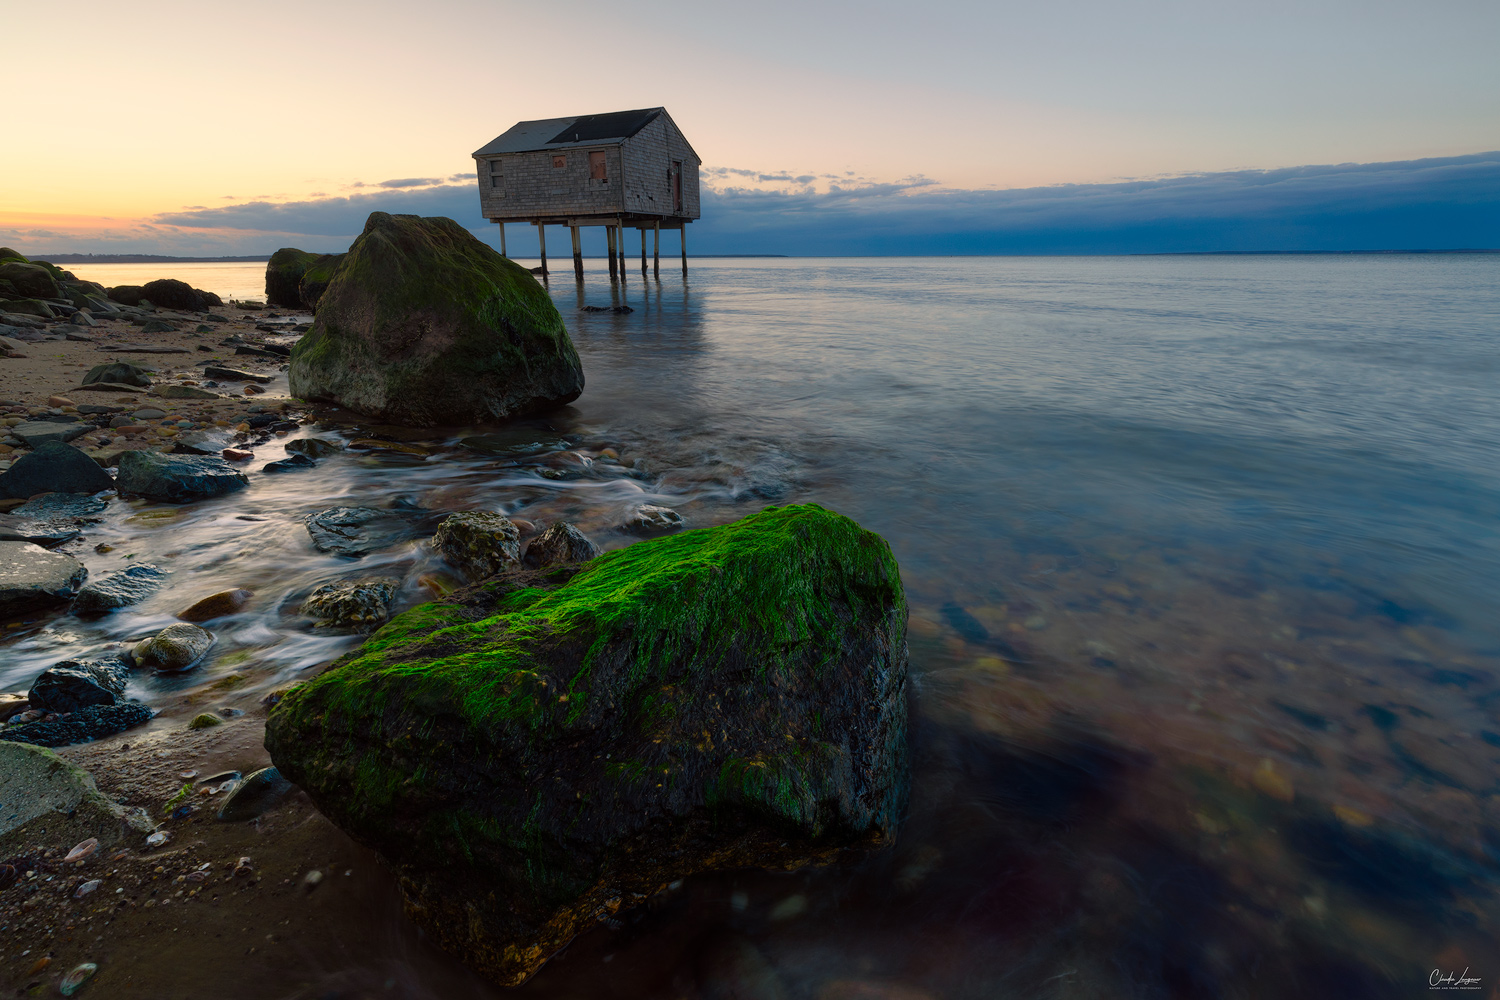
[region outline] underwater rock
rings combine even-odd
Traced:
[[[82,615],[101,614],[123,607],[138,603],[155,593],[165,582],[168,573],[153,564],[142,563],[133,565],[121,571],[109,574],[87,584],[80,590],[73,606],[74,612]]]
[[[407,520],[390,511],[363,507],[334,507],[309,515],[304,523],[315,547],[318,551],[351,556],[357,556],[386,547],[404,538],[411,537],[412,529]]]
[[[132,651],[132,656],[138,667],[153,668],[163,672],[176,672],[191,668],[208,652],[215,642],[215,637],[211,632],[196,625],[183,623],[169,626],[152,636],[139,642]]]
[[[332,402],[390,423],[420,426],[492,422],[570,402],[583,391],[582,363],[546,290],[520,267],[481,242],[454,220],[375,212],[349,250],[318,303],[315,322],[292,350],[289,374],[291,394],[302,399]]]
[[[904,809],[908,786],[906,602],[897,565],[885,540],[836,513],[806,505],[767,509],[735,523],[648,540],[551,573],[518,570],[400,615],[327,671],[288,692],[271,711],[264,740],[277,767],[353,838],[379,852],[396,872],[411,916],[442,945],[503,985],[523,982],[575,934],[696,871],[753,867],[788,869],[890,841]]]
[[[343,450],[343,446],[337,442],[322,438],[311,437],[295,439],[285,443],[285,450],[291,454],[299,454],[314,459],[320,459],[337,453]]]
[[[249,479],[219,456],[197,455],[170,455],[149,451],[130,451],[120,455],[118,487],[122,493],[129,493],[164,502],[183,503],[224,495],[245,488]]]
[[[254,595],[251,590],[240,588],[236,588],[219,592],[201,599],[175,616],[181,620],[194,623],[201,623],[216,618],[238,613],[248,606]]]

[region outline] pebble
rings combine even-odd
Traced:
[[[74,898],[80,898],[98,889],[102,884],[102,880],[98,879],[94,879],[79,885],[74,894]]]
[[[247,589],[237,588],[219,592],[201,599],[175,616],[181,620],[197,623],[237,613],[247,607],[254,593]]]
[[[304,875],[303,883],[304,887],[309,891],[315,888],[323,879],[323,873],[319,870],[311,870]]]
[[[138,420],[148,420],[164,418],[167,414],[162,410],[154,408],[144,408],[134,412],[132,416]]]
[[[52,396],[47,400],[50,407],[66,407],[77,406],[72,400],[62,396]]]
[[[243,877],[248,876],[254,872],[251,860],[248,856],[241,856],[233,871],[233,875],[237,877]]]
[[[254,458],[254,452],[246,450],[231,448],[227,448],[222,451],[222,456],[226,461],[237,462],[248,461]]]
[[[200,713],[191,720],[188,726],[189,730],[196,730],[214,727],[223,724],[223,720],[211,713]]]
[[[216,640],[213,634],[193,624],[180,624],[167,627],[155,635],[143,640],[134,647],[132,654],[138,666],[151,667],[168,672],[184,670],[196,664],[209,650]]]

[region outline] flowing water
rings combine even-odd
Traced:
[[[694,879],[667,904],[584,937],[519,995],[677,996],[726,979],[803,998],[1418,996],[1435,968],[1500,981],[1496,894],[1500,860],[1500,260],[1492,256],[1391,256],[753,260],[695,262],[690,277],[610,285],[595,263],[583,292],[560,271],[551,288],[582,356],[589,385],[578,402],[526,430],[589,455],[613,446],[622,463],[557,481],[457,446],[466,428],[424,438],[432,457],[348,452],[300,475],[258,476],[243,494],[185,508],[113,502],[90,537],[116,550],[84,558],[93,574],[140,560],[173,570],[162,596],[96,623],[65,617],[8,642],[0,688],[15,687],[55,660],[164,626],[189,597],[240,585],[261,595],[253,609],[223,622],[211,673],[254,663],[268,688],[338,654],[351,640],[319,633],[294,613],[302,595],[323,580],[376,570],[402,578],[401,602],[422,601],[445,571],[419,537],[440,512],[484,506],[538,522],[566,516],[610,548],[630,542],[610,526],[641,501],[673,506],[693,525],[717,524],[773,503],[814,501],[852,516],[893,544],[911,603],[915,769],[911,815],[897,848],[858,866],[785,875],[733,874]],[[406,508],[414,537],[357,562],[314,552],[300,519],[334,503]],[[372,995],[488,995],[481,985],[440,986],[412,967],[372,975]],[[261,265],[219,265],[193,282],[232,297],[258,296]],[[140,677],[132,693],[149,701],[171,697],[170,683]],[[630,313],[580,312],[583,304],[632,306]]]

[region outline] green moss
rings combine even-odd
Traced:
[[[168,814],[191,797],[193,788],[192,782],[187,782],[181,786],[177,792],[166,802],[163,808],[163,813]]]

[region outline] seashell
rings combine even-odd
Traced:
[[[64,859],[65,863],[70,863],[83,860],[94,854],[100,845],[96,838],[90,838],[74,846]]]
[[[63,996],[71,996],[81,988],[83,984],[97,972],[98,966],[93,963],[82,963],[71,970],[60,982],[59,989]]]
[[[205,882],[208,878],[208,873],[201,871],[194,871],[185,876],[189,882],[199,883]]]
[[[146,839],[147,845],[154,848],[162,846],[168,842],[170,838],[169,834],[163,831],[158,831],[149,835]]]
[[[178,777],[184,780],[188,780],[197,776],[198,772],[195,770],[188,770],[181,772],[179,772]]]
[[[80,898],[98,889],[102,884],[102,880],[98,879],[94,879],[79,885],[74,894],[74,898]]]
[[[207,785],[219,785],[228,781],[238,780],[241,776],[241,772],[236,770],[220,772],[211,776],[201,779],[199,783]]]

